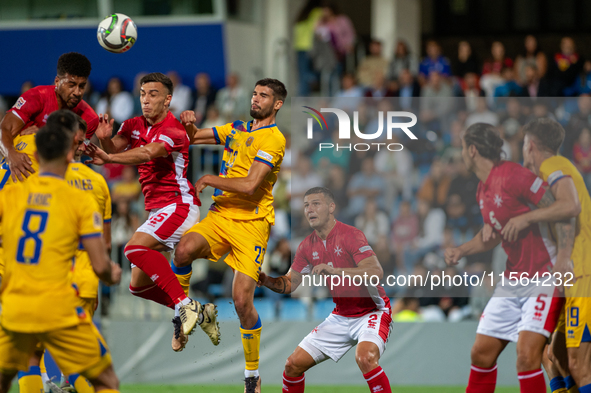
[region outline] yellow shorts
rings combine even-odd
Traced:
[[[565,331],[566,337],[566,344],[567,348],[579,347],[582,342],[591,342],[591,275],[579,277],[572,287],[567,287],[565,291],[566,299],[564,318],[562,318],[564,323],[563,331]]]
[[[66,375],[81,374],[89,379],[94,379],[112,364],[110,353],[104,339],[92,323],[81,323],[74,326],[41,333],[22,333],[8,331],[0,327],[0,371],[27,371],[29,367],[29,360],[35,351],[38,343],[42,343],[45,348],[50,352],[60,370]]]
[[[211,253],[207,258],[213,261],[217,261],[227,253],[229,253],[224,262],[235,270],[247,275],[257,281],[264,257],[270,233],[270,225],[264,218],[253,220],[234,220],[210,211],[202,221],[194,225],[187,233],[195,232],[203,236],[210,246]]]
[[[72,275],[72,281],[76,286],[79,296],[83,298],[92,298],[97,297],[99,285],[99,280],[93,269],[87,252],[80,250],[76,251],[74,267]]]
[[[4,274],[4,261],[3,257],[4,257],[3,247],[0,247],[0,279]]]

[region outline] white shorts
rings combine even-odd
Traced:
[[[136,231],[147,233],[171,250],[175,248],[184,233],[194,225],[199,222],[200,214],[199,207],[195,205],[185,204],[172,204],[162,208],[151,210],[147,221],[140,226]]]
[[[392,328],[392,320],[390,312],[379,311],[375,311],[360,317],[345,317],[334,314],[330,314],[327,318],[300,342],[299,346],[312,356],[317,364],[329,358],[337,363],[356,343],[365,341],[374,343],[379,347],[380,357],[383,353]]]
[[[520,331],[530,331],[549,337],[555,328],[564,304],[564,297],[553,296],[556,287],[541,287],[535,284],[511,287],[508,283],[514,283],[506,278],[502,287],[499,281],[492,297],[487,304],[482,314],[476,333],[510,341],[517,342]]]

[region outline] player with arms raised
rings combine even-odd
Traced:
[[[556,287],[537,285],[542,282],[543,273],[549,274],[557,254],[554,244],[549,237],[549,230],[546,224],[528,226],[514,242],[503,240],[502,245],[508,256],[504,278],[497,286],[481,317],[471,355],[472,366],[466,393],[491,393],[495,390],[497,370],[496,360],[509,341],[517,342],[517,371],[522,393],[546,392],[544,376],[541,368],[542,354],[548,338],[554,329],[564,302],[563,298],[553,296]],[[478,122],[467,129],[462,140],[463,147],[462,156],[465,164],[480,180],[477,192],[477,198],[484,221],[500,234],[504,227],[511,218],[531,210],[530,206],[547,207],[555,200],[550,191],[545,189],[543,180],[528,170],[515,163],[500,160],[503,142],[492,125]],[[444,258],[448,264],[456,264],[461,257],[490,250],[501,242],[501,236],[496,236],[484,242],[481,230],[472,240],[456,248],[446,249]],[[558,255],[574,241],[574,224],[573,220],[555,225],[558,239]],[[523,276],[532,280],[526,285],[521,284],[518,279]]]
[[[188,231],[182,238],[176,251],[174,263],[179,280],[188,292],[191,270],[191,264],[194,259],[201,258],[217,261],[225,254],[230,252],[225,261],[235,272],[232,295],[241,326],[242,341],[245,355],[245,393],[260,392],[259,361],[260,338],[262,325],[253,301],[256,286],[270,233],[270,226],[274,224],[274,214],[272,189],[277,179],[285,151],[286,140],[275,123],[276,114],[283,104],[288,93],[283,83],[275,79],[267,78],[257,81],[252,95],[250,115],[255,119],[247,122],[239,120],[213,129],[197,129],[194,124],[196,117],[192,111],[182,112],[181,117],[193,144],[225,144],[223,160],[219,176],[209,175],[201,177],[195,186],[198,193],[208,186],[215,187],[212,205],[206,218]],[[206,330],[210,337],[218,337],[219,331]]]
[[[287,360],[283,377],[283,393],[303,393],[305,385],[305,371],[330,358],[337,363],[357,342],[356,353],[357,363],[367,382],[371,392],[391,392],[389,381],[384,371],[379,365],[379,360],[383,353],[392,327],[391,309],[389,299],[381,286],[358,286],[345,283],[330,289],[336,306],[327,319],[305,337]],[[258,284],[263,285],[276,292],[286,294],[291,293],[302,283],[302,274],[316,274],[355,277],[374,276],[382,278],[383,270],[365,236],[360,230],[335,220],[334,216],[335,206],[333,194],[328,188],[316,187],[307,191],[304,197],[304,213],[314,232],[304,239],[297,249],[293,264],[286,275],[276,278],[269,277],[261,272]]]

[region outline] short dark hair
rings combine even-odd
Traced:
[[[474,145],[481,156],[496,162],[501,160],[503,141],[495,127],[486,123],[476,123],[467,128],[463,138],[467,147]]]
[[[80,116],[76,114],[77,119],[79,124],[79,129],[84,132],[85,136],[86,135],[88,128],[87,122],[81,117]]]
[[[36,134],[35,140],[39,156],[45,161],[53,161],[65,157],[72,148],[73,133],[64,127],[54,123],[55,124],[48,124],[40,129]]]
[[[557,155],[565,137],[565,130],[558,122],[549,118],[540,118],[532,120],[525,125],[523,129],[524,135],[529,134],[535,138],[538,146],[542,149],[547,150]]]
[[[325,187],[314,187],[305,192],[304,198],[305,197],[309,195],[316,194],[322,193],[330,202],[334,202],[335,200],[334,196],[331,190]]]
[[[256,82],[255,86],[262,86],[269,87],[273,92],[275,99],[285,102],[287,95],[287,91],[285,85],[280,81],[276,79],[269,78],[265,78]]]
[[[88,78],[91,72],[91,64],[87,57],[79,53],[75,52],[70,52],[61,55],[58,60],[57,67],[57,74],[60,78],[67,74],[78,77]]]
[[[66,109],[61,109],[51,113],[48,117],[46,124],[49,125],[55,125],[63,127],[67,130],[73,133],[79,129],[79,124],[78,115],[71,111]]]
[[[173,95],[173,84],[170,78],[164,74],[159,72],[154,72],[156,73],[151,73],[146,75],[141,78],[140,83],[140,87],[147,83],[154,82],[158,82],[163,84],[168,90],[168,94]]]

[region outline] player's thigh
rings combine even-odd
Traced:
[[[393,324],[390,313],[385,311],[375,311],[356,318],[351,318],[350,327],[351,337],[361,343],[373,343],[378,350],[378,358],[381,357],[385,349]]]
[[[40,338],[62,372],[66,375],[77,374],[81,374],[87,378],[92,379],[98,376],[111,365],[111,357],[106,343],[96,328],[92,323],[81,323],[76,326],[60,329],[42,334]]]
[[[317,364],[329,358],[337,362],[358,342],[350,336],[348,318],[331,314],[330,313],[329,317],[314,329],[297,345],[310,354]]]
[[[231,246],[231,251],[225,261],[230,266],[235,270],[241,272],[250,277],[256,282],[258,278],[267,249],[267,245],[270,232],[270,227],[267,221],[263,219],[255,220],[236,220],[227,224],[233,229],[228,238]]]
[[[224,225],[225,221],[220,215],[210,212],[205,218],[198,223],[192,226],[182,237],[175,251],[175,264],[180,263],[185,265],[198,258],[202,258],[217,261],[225,255],[230,249],[230,245],[228,239],[230,235],[231,229]]]
[[[29,366],[29,360],[34,353],[38,340],[34,334],[19,333],[7,331],[0,327],[0,370],[7,373],[7,375],[18,370],[27,371]]]
[[[484,368],[489,368],[495,365],[498,357],[510,341],[490,336],[483,334],[477,333],[474,343],[471,350],[471,360],[473,366]]]
[[[522,298],[522,316],[518,326],[518,332],[528,331],[540,334],[548,338],[553,333],[557,326],[561,315],[564,311],[564,307],[565,301],[564,297],[556,296],[552,296],[555,289],[551,288],[548,290],[541,288],[545,291],[541,292],[536,288],[531,296]]]
[[[480,319],[477,329],[477,334],[479,334],[503,340],[516,342],[518,338],[518,326],[521,319],[521,305],[516,297],[493,296],[487,304]]]
[[[294,351],[288,358],[285,365],[285,371],[287,375],[291,377],[300,376],[309,369],[317,364],[317,362],[312,356],[312,355],[302,348],[298,346]]]
[[[112,366],[113,365],[109,365],[97,376],[93,378],[89,378],[89,380],[93,386],[95,390],[101,390],[106,389],[119,390],[119,381]]]
[[[128,245],[142,245],[157,250],[172,250],[179,242],[183,234],[199,221],[199,210],[197,206],[186,204],[172,204],[162,208],[152,210],[147,220],[139,227]],[[133,240],[143,242],[136,244],[132,243]]]
[[[565,320],[565,324],[566,344],[567,348],[577,348],[583,343],[587,343],[591,342],[591,334],[588,333],[591,331],[591,276],[584,276],[576,280],[573,287],[566,289]]]

